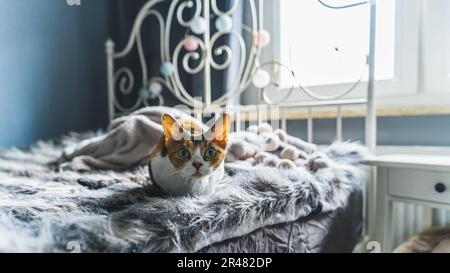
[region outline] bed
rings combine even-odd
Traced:
[[[112,170],[98,170],[82,171],[65,168],[58,169],[51,163],[60,158],[64,148],[76,146],[99,135],[91,134],[72,134],[55,141],[41,141],[28,150],[10,149],[0,154],[0,251],[5,252],[231,252],[255,252],[259,253],[288,252],[350,252],[361,238],[363,225],[362,212],[362,189],[366,173],[361,163],[365,148],[355,143],[336,143],[326,150],[333,163],[314,172],[304,169],[280,169],[264,165],[250,166],[242,162],[226,163],[226,178],[221,183],[221,190],[212,195],[178,198],[167,196],[151,183],[146,165],[135,166],[122,171]]]
[[[210,27],[207,19],[203,34],[190,37],[198,43],[198,49],[181,56],[186,40],[171,45],[170,26],[176,20],[179,25],[189,28],[198,17],[233,15],[237,4],[226,11],[220,10],[215,1],[181,1],[151,0],[145,3],[137,15],[124,50],[116,51],[113,40],[106,41],[109,115],[111,122],[107,131],[99,133],[71,134],[52,141],[41,141],[27,150],[10,149],[0,154],[0,251],[51,252],[205,252],[351,252],[365,234],[367,199],[366,195],[368,172],[363,163],[368,151],[373,151],[376,131],[373,91],[375,16],[371,16],[371,46],[368,60],[369,80],[367,97],[359,99],[344,98],[354,87],[332,96],[322,97],[305,88],[300,88],[314,99],[304,102],[291,102],[288,95],[273,101],[266,88],[259,88],[264,104],[228,106],[229,101],[240,97],[250,86],[261,69],[274,63],[260,63],[262,43],[249,44],[247,58],[240,63],[240,77],[235,89],[226,91],[215,101],[211,95],[211,69],[224,70],[231,64],[232,47],[213,45],[222,35],[238,35],[228,31],[219,31],[211,35]],[[217,195],[175,198],[167,196],[153,185],[149,178],[146,162],[148,151],[161,135],[160,122],[161,113],[174,110],[164,107],[164,94],[167,90],[185,106],[182,113],[202,119],[202,115],[226,111],[233,117],[236,134],[248,128],[247,123],[259,125],[266,117],[261,109],[270,109],[268,115],[279,123],[279,128],[286,131],[288,113],[306,108],[308,136],[302,145],[312,145],[313,111],[316,107],[330,107],[336,109],[336,142],[326,147],[306,153],[307,167],[286,169],[235,159],[227,161],[225,178],[221,183],[222,190]],[[342,108],[354,105],[367,105],[366,147],[356,143],[342,142]],[[161,62],[160,75],[150,77],[142,41],[142,23],[149,17],[155,17],[160,24]],[[180,80],[178,64],[189,74],[204,73],[204,99],[193,98]],[[264,32],[261,18],[262,0],[250,0],[251,31],[256,34]],[[132,69],[120,65],[136,49],[142,81],[138,85]],[[122,105],[118,95],[124,96],[139,93],[131,107]],[[224,63],[219,64],[206,56],[228,53]],[[316,158],[326,159],[327,164],[312,168]],[[160,4],[167,4],[169,13],[164,15],[157,9]],[[192,9],[194,16],[188,21],[183,16],[183,11]],[[200,61],[197,67],[188,66],[192,58]]]

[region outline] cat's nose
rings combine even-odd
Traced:
[[[199,169],[203,164],[201,161],[197,161],[197,160],[192,163],[192,164],[195,168]]]

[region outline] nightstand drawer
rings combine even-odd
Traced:
[[[389,169],[388,174],[388,180],[389,184],[388,189],[390,194],[394,196],[410,198],[426,201],[439,202],[450,204],[450,173],[420,170],[406,169]]]

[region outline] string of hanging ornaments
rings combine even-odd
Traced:
[[[278,61],[260,63],[261,50],[271,43],[271,34],[263,28],[262,10],[263,5],[261,0],[248,0],[250,25],[242,25],[236,26],[233,19],[239,6],[239,0],[234,0],[228,10],[220,10],[216,0],[171,0],[169,5],[168,12],[165,17],[157,10],[158,5],[168,0],[151,0],[146,3],[137,16],[129,39],[125,49],[119,52],[114,53],[114,43],[109,39],[107,43],[107,54],[110,70],[109,79],[111,83],[108,88],[114,99],[114,107],[124,114],[133,111],[144,105],[156,104],[164,105],[163,91],[166,89],[184,104],[193,107],[214,105],[221,106],[225,105],[233,98],[239,96],[253,85],[261,92],[261,96],[265,103],[272,104],[278,104],[288,99],[292,92],[301,90],[312,98],[319,100],[328,100],[340,98],[353,90],[361,82],[367,66],[367,61],[358,80],[349,87],[332,95],[323,96],[304,86],[298,81],[295,73],[289,66]],[[161,61],[159,69],[160,75],[148,77],[148,70],[142,42],[141,31],[142,23],[150,16],[155,17],[159,23],[160,43],[160,55]],[[141,87],[137,101],[130,107],[124,107],[116,98],[117,91],[124,95],[129,95],[135,87],[136,81],[134,74],[128,67],[122,67],[114,72],[114,60],[123,58],[129,54],[136,45],[142,71]],[[211,70],[223,71],[230,67],[233,62],[238,64],[236,76],[227,89],[222,92],[219,98],[212,100],[211,95]],[[201,101],[193,97],[182,81],[180,75],[181,70],[192,75],[203,73],[204,85],[204,93]],[[272,99],[269,94],[269,90],[280,90],[280,84],[273,78],[277,78],[266,70],[275,67],[286,70],[292,79],[292,86],[281,97],[277,91],[277,99]],[[175,21],[187,30],[183,38],[174,45],[171,31]],[[345,9],[370,3],[374,0],[341,6],[334,6],[326,3],[322,0],[317,0],[323,7],[334,9]],[[237,43],[235,48],[227,44],[219,44],[220,37],[228,36]],[[242,34],[242,30],[251,34],[251,43],[246,43]],[[185,19],[188,10],[193,15],[189,19]],[[214,28],[210,27],[213,22]],[[239,52],[234,51],[236,47]]]

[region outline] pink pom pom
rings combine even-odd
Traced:
[[[254,46],[259,47],[265,47],[270,43],[271,37],[268,31],[264,30],[256,32],[253,36],[253,42]]]
[[[187,51],[192,52],[197,50],[199,46],[199,44],[197,40],[194,36],[187,36],[184,41],[184,47]]]

